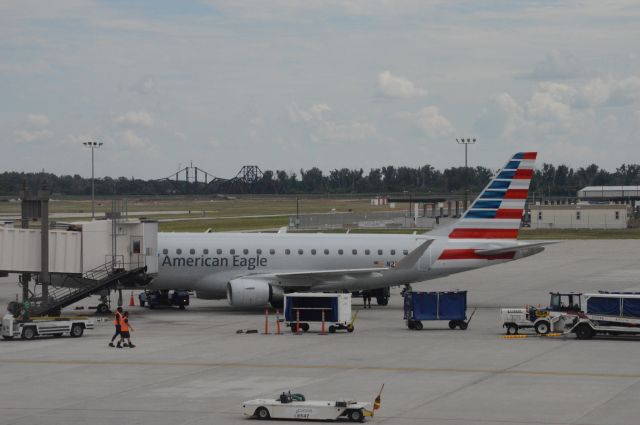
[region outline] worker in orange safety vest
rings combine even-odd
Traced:
[[[125,347],[133,348],[136,346],[131,343],[130,336],[130,330],[133,331],[133,327],[129,324],[129,314],[125,311],[122,317],[121,328],[121,338],[117,345],[117,348],[121,348],[123,347],[122,343],[124,342]]]
[[[123,316],[123,311],[122,307],[117,307],[116,313],[114,318],[115,332],[109,344],[110,347],[114,347],[114,341],[121,333],[121,327]]]

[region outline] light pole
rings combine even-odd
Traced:
[[[95,189],[94,166],[94,150],[100,147],[104,144],[101,142],[87,141],[89,142],[83,142],[83,145],[91,149],[91,159],[92,181],[91,185],[92,195],[92,219],[95,219]]]
[[[465,184],[464,207],[465,212],[468,207],[468,156],[467,151],[468,145],[476,143],[476,139],[466,138],[456,139],[458,144],[463,144],[465,148]]]

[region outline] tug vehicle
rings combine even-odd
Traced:
[[[242,404],[244,415],[263,420],[274,419],[317,420],[330,420],[347,419],[354,422],[364,422],[365,416],[373,416],[371,411],[367,410],[372,404],[365,402],[359,402],[351,400],[323,401],[306,400],[305,396],[301,394],[283,393],[276,399],[258,399],[246,401]]]
[[[505,308],[501,309],[501,321],[502,327],[506,329],[506,334],[511,335],[518,334],[521,329],[534,329],[537,334],[542,335],[546,335],[550,333],[564,332],[566,328],[581,311],[581,293],[567,292],[568,293],[554,292],[550,292],[550,302],[548,307],[543,308],[539,308],[532,306],[525,308]]]
[[[3,339],[10,340],[16,338],[21,338],[25,340],[30,340],[37,337],[48,336],[59,337],[65,335],[76,338],[83,336],[85,329],[94,329],[94,321],[86,317],[34,317],[27,320],[16,318],[11,314],[6,314],[2,320],[2,327],[1,334]]]

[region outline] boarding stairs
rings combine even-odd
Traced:
[[[119,285],[126,286],[143,285],[149,282],[151,278],[146,273],[147,266],[129,267],[121,263],[115,264],[112,260],[100,266],[85,272],[82,276],[65,276],[64,282],[58,282],[64,286],[50,287],[46,301],[43,297],[32,297],[33,302],[29,312],[31,316],[44,316],[59,313],[61,309],[99,292],[113,288]]]

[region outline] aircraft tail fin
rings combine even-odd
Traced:
[[[441,234],[446,235],[451,239],[487,239],[510,240],[517,239],[524,208],[533,174],[537,152],[519,152],[512,156],[506,164],[484,189],[465,212],[461,218],[445,228],[435,230],[433,234]]]

